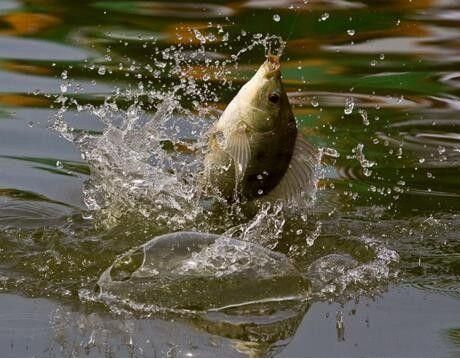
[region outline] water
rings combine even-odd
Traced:
[[[459,6],[455,1],[397,2],[345,1],[301,2],[248,1],[241,3],[111,2],[29,1],[2,0],[0,6],[0,308],[8,308],[10,326],[0,328],[2,355],[232,356],[265,355],[458,355],[459,237],[460,192],[458,184],[460,145],[458,114],[459,107]],[[198,187],[205,133],[227,103],[263,60],[267,51],[283,51],[282,75],[302,133],[324,153],[314,205],[289,210],[275,203],[257,208],[242,208],[200,199]],[[156,269],[139,265],[135,250],[156,236],[177,231],[193,231],[224,234],[235,246],[206,247],[185,262],[192,277],[162,275],[154,279]],[[245,275],[269,257],[285,269],[283,285],[253,284],[261,270]],[[111,284],[112,296],[104,295],[104,271],[119,267],[118,278],[128,278],[135,301],[120,286]],[[143,285],[129,277],[140,268],[150,269]],[[155,294],[142,297],[142,289],[159,279]],[[172,249],[167,265],[180,254]],[[184,287],[194,291],[189,297],[179,291]],[[402,321],[408,326],[403,332],[395,332]]]

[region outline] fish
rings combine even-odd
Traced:
[[[270,200],[280,200],[291,202],[306,196],[312,196],[316,188],[316,167],[319,161],[319,152],[298,130],[292,108],[282,82],[280,56],[269,54],[266,60],[249,81],[245,83],[207,133],[207,144],[204,159],[204,169],[202,177],[202,186],[205,192],[220,196],[230,202],[243,202],[257,199]]]

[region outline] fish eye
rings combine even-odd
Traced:
[[[280,96],[277,92],[273,92],[269,94],[268,98],[270,102],[274,104],[278,104],[280,100]]]

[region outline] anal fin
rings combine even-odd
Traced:
[[[306,141],[300,133],[298,133],[295,142],[293,152],[289,166],[284,175],[276,187],[265,196],[271,200],[275,200],[280,199],[287,202],[297,202],[306,195],[311,196],[315,193],[317,181],[317,168],[319,164],[319,153],[317,149]]]

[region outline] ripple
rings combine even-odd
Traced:
[[[460,283],[455,278],[450,281],[446,281],[446,278],[435,282],[416,282],[411,284],[414,286],[423,289],[427,291],[439,293],[448,295],[460,298]]]
[[[94,3],[94,6],[118,12],[154,16],[184,18],[217,18],[230,16],[234,15],[234,10],[227,6],[205,3],[186,3],[182,2],[178,3],[166,2],[129,1],[121,1],[113,2],[102,1]]]
[[[16,73],[1,71],[0,69],[0,83],[2,83],[0,93],[31,93],[36,90],[37,90],[43,93],[52,94],[56,94],[61,93],[60,86],[62,81],[50,77]],[[110,93],[113,91],[113,87],[99,83],[98,84],[83,80],[76,82],[77,86],[68,86],[68,93],[72,94],[79,93],[89,94]]]
[[[364,3],[355,1],[339,0],[323,0],[312,2],[311,4],[301,0],[249,0],[243,3],[243,7],[250,8],[265,9],[280,8],[291,8],[292,6],[296,9],[303,9],[307,10],[318,9],[324,10],[339,9],[354,9],[366,7]]]
[[[449,73],[441,77],[440,81],[445,83],[452,87],[456,88],[460,88],[460,72],[451,72],[453,73]],[[459,102],[457,98],[456,104],[456,108],[459,109],[460,109],[460,100]]]
[[[20,5],[17,1],[13,0],[4,0],[0,2],[0,13],[9,11],[20,7]]]
[[[371,108],[378,106],[382,108],[411,108],[430,107],[431,103],[427,98],[412,96],[402,98],[393,96],[382,96],[354,93],[342,93],[311,91],[305,91],[301,92],[291,92],[288,95],[292,104],[298,106],[305,105],[309,105],[314,97],[320,105],[331,107],[344,107],[346,99],[352,97],[360,107]]]
[[[444,62],[451,61],[455,61],[459,59],[458,50],[442,45],[447,41],[455,41],[458,37],[458,30],[435,26],[423,26],[420,32],[428,35],[415,37],[405,36],[396,36],[385,38],[369,39],[364,42],[350,44],[336,45],[323,45],[322,48],[327,51],[350,53],[358,53],[362,54],[366,53],[373,54],[379,53],[390,54],[418,54],[431,55],[436,58],[440,59]]]
[[[91,57],[95,55],[88,51],[80,49],[76,47],[54,43],[47,41],[35,39],[28,39],[12,37],[0,37],[0,58],[5,59],[39,60],[62,61],[82,61]]]
[[[72,208],[65,205],[48,201],[35,201],[19,200],[2,196],[0,196],[0,226],[4,228],[18,227],[23,228],[29,228],[40,227],[50,225],[54,225],[65,222],[67,216],[68,216],[73,212]]]

